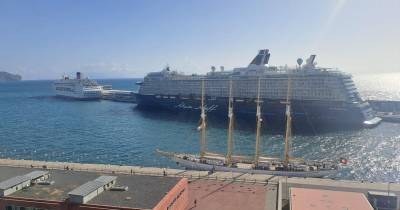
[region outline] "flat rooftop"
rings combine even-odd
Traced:
[[[266,187],[267,186],[247,183],[238,183],[230,181],[201,180],[200,180],[194,180],[189,183],[189,204],[187,209],[194,210],[201,210],[205,209],[210,210],[241,210],[243,209],[250,210],[269,209],[265,208],[266,202],[267,191]],[[196,199],[196,205],[193,203]],[[274,205],[276,203],[270,203]]]
[[[367,199],[364,194],[355,192],[350,192],[327,190],[314,189],[298,188],[290,188],[291,193],[290,204],[292,210],[331,210],[335,209],[358,210],[374,210]]]
[[[156,206],[159,201],[176,185],[181,178],[169,177],[164,177],[137,175],[129,175],[113,174],[113,176],[117,176],[116,186],[128,186],[128,191],[105,191],[87,203],[90,204],[125,207],[150,209]],[[50,185],[42,185],[36,184],[24,189],[18,191],[8,196],[15,197],[50,200],[59,201],[63,201],[68,198],[68,193],[83,184],[87,182],[95,179],[102,175],[111,175],[102,173],[64,170],[52,170],[44,169],[50,172],[50,176],[49,181],[54,181],[54,184]],[[0,182],[16,176],[23,175],[39,169],[31,168],[20,168],[16,167],[0,166]]]

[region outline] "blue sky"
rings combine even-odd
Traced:
[[[400,0],[299,0],[265,1],[213,0],[99,0],[95,1],[51,0],[0,0],[0,69],[21,74],[27,79],[55,79],[66,73],[71,74],[76,71],[83,71],[91,78],[115,78],[144,76],[147,72],[159,70],[168,64],[175,69],[188,73],[206,73],[212,65],[218,66],[224,65],[226,69],[242,66],[246,66],[260,48],[269,48],[271,53],[270,65],[294,65],[298,57],[306,58],[310,54],[317,54],[317,62],[320,66],[337,67],[349,73],[371,73],[400,71]]]

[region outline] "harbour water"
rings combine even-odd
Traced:
[[[166,167],[176,167],[174,163],[159,156],[154,152],[156,148],[169,151],[198,153],[199,135],[197,128],[198,118],[161,112],[146,112],[136,109],[134,104],[108,101],[74,101],[55,98],[51,88],[52,81],[22,81],[24,82],[0,83],[0,158],[6,158],[114,164]],[[347,179],[400,182],[400,143],[400,124],[383,123],[374,129],[323,131],[316,130],[304,133],[295,133],[292,144],[292,156],[321,160],[337,160],[342,156],[349,160],[348,166],[338,174],[336,178]],[[383,74],[378,76],[374,75],[355,76],[354,79],[364,98],[375,98],[393,100],[400,99],[399,85],[400,74]],[[237,120],[238,128],[234,134],[234,150],[236,154],[253,155],[255,134],[251,123]],[[208,147],[211,151],[224,153],[226,146],[226,125],[212,120],[208,126]],[[266,155],[281,156],[283,149],[283,136],[280,132],[267,129],[263,131],[263,150]],[[136,90],[135,79],[124,79],[122,80],[97,80],[101,84],[111,84],[116,89]]]

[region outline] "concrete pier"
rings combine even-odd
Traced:
[[[125,90],[117,90],[109,88],[103,89],[107,86],[103,86],[102,93],[102,99],[107,100],[122,102],[136,103],[136,98],[137,92],[133,91]]]
[[[373,110],[380,112],[400,112],[400,101],[378,100],[367,100],[367,101],[371,106]]]
[[[232,201],[232,205],[227,205],[226,209],[243,209],[237,200],[243,199],[245,201],[251,200],[251,206],[246,206],[246,209],[256,209],[279,210],[288,208],[288,204],[290,200],[289,192],[291,187],[351,192],[357,192],[367,195],[369,191],[376,191],[389,194],[395,194],[398,198],[400,195],[400,184],[396,183],[381,183],[341,180],[309,178],[292,178],[267,175],[241,173],[221,172],[210,173],[206,171],[196,171],[176,169],[149,167],[109,165],[101,164],[92,164],[61,162],[56,162],[25,160],[0,159],[0,166],[27,168],[37,168],[51,170],[66,170],[94,172],[104,174],[126,174],[152,176],[159,176],[182,177],[188,178],[190,182],[189,186],[192,197],[189,196],[191,201],[196,204],[190,205],[190,209],[221,209],[221,203],[217,200],[221,199],[227,202]],[[250,205],[248,201],[246,205]],[[215,196],[220,199],[215,199]]]

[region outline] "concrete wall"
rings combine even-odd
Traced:
[[[133,208],[121,207],[113,207],[109,206],[95,205],[89,204],[91,205],[85,204],[81,204],[83,205],[70,205],[68,209],[69,210],[112,210],[144,210],[146,209]],[[147,208],[146,210],[149,210]]]
[[[182,178],[167,194],[153,209],[154,210],[184,210],[187,208],[189,200],[188,178]]]
[[[85,196],[83,199],[83,203],[86,203],[97,196],[104,191],[104,187],[101,187]]]
[[[5,210],[7,205],[12,205],[21,207],[25,207],[40,208],[47,210],[112,210],[144,210],[142,209],[122,207],[104,206],[100,205],[76,204],[70,203],[66,201],[51,201],[35,199],[20,198],[14,197],[7,197],[3,198],[0,198],[0,210]]]
[[[11,205],[23,207],[30,207],[46,209],[57,210],[66,210],[67,206],[63,202],[51,201],[38,200],[22,198],[8,197],[3,197],[5,198],[0,198],[0,208],[1,210],[5,210],[7,205]]]
[[[79,204],[80,203],[84,203],[84,199],[83,198],[85,197],[74,195],[69,195],[69,200],[71,203],[75,203]]]

